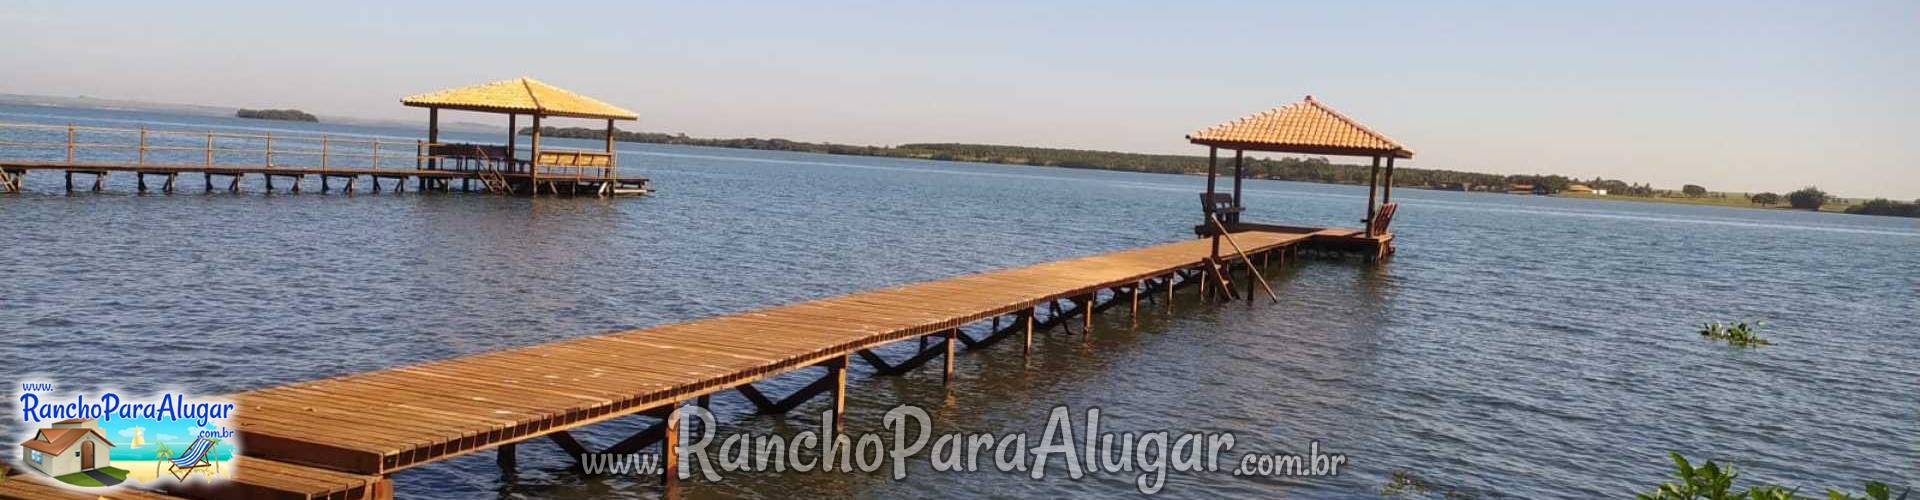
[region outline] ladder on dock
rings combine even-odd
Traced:
[[[513,194],[513,188],[499,169],[497,163],[486,154],[484,148],[479,148],[481,169],[477,171],[477,175],[484,182],[490,194]],[[510,157],[502,161],[512,161]]]

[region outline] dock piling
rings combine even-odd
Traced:
[[[953,379],[955,371],[955,344],[956,338],[959,332],[958,328],[947,329],[944,350],[945,348],[945,359],[943,383],[950,385]]]

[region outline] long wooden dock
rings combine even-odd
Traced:
[[[38,170],[63,173],[65,191],[103,191],[111,174],[136,175],[138,192],[178,193],[182,175],[198,173],[204,191],[242,191],[244,177],[259,177],[266,191],[276,191],[276,179],[287,193],[300,193],[307,178],[316,179],[321,193],[337,188],[344,192],[393,190],[404,191],[410,182],[416,191],[452,191],[457,190],[506,194],[562,194],[633,195],[651,192],[650,178],[616,173],[610,142],[606,153],[545,148],[530,158],[517,158],[511,149],[468,144],[445,144],[436,141],[399,141],[353,136],[203,132],[141,128],[116,128],[0,123],[0,156],[0,193],[23,192],[27,175]],[[362,188],[359,179],[366,178],[370,184]]]
[[[591,450],[567,431],[637,413],[661,418],[661,423],[615,444],[590,451],[633,452],[660,443],[671,471],[678,409],[724,391],[739,391],[764,412],[783,412],[825,393],[835,416],[843,415],[847,368],[854,357],[874,366],[880,375],[900,374],[943,357],[947,379],[951,382],[957,346],[983,347],[1022,336],[1030,356],[1034,331],[1057,327],[1093,334],[1093,314],[1122,304],[1138,315],[1143,298],[1170,307],[1177,289],[1199,284],[1203,298],[1253,297],[1256,269],[1284,265],[1297,248],[1338,247],[1344,241],[1362,237],[1359,230],[1261,226],[1261,230],[1236,227],[1231,239],[1244,254],[1216,259],[1209,239],[1196,239],[867,291],[719,317],[606,334],[258,390],[228,396],[239,405],[234,422],[243,446],[242,470],[261,464],[315,473],[276,472],[273,477],[308,477],[325,472],[327,479],[252,487],[290,498],[391,495],[386,478],[400,470],[494,448],[502,468],[512,468],[517,444],[544,437],[574,455]],[[754,388],[754,382],[815,367],[826,368],[815,382],[787,397],[775,399]],[[872,349],[913,338],[934,340],[906,359],[888,361]],[[192,497],[221,497],[223,490],[181,490],[166,493]],[[0,496],[38,498],[29,492],[0,484]],[[961,327],[985,321],[994,326],[977,335],[962,332]]]

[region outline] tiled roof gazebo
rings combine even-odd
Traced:
[[[1208,200],[1219,200],[1224,207],[1217,212],[1228,222],[1239,223],[1245,151],[1369,157],[1373,160],[1369,180],[1369,198],[1365,220],[1367,237],[1383,237],[1394,207],[1390,200],[1394,159],[1412,159],[1413,152],[1397,142],[1341,114],[1309,95],[1300,101],[1191,133],[1186,137],[1191,143],[1209,146],[1209,167],[1206,196]],[[1217,158],[1219,149],[1234,150],[1234,182],[1230,203],[1216,194]],[[1386,160],[1385,190],[1377,206],[1374,195],[1380,191],[1382,158]],[[1214,215],[1213,205],[1209,202],[1209,215]]]

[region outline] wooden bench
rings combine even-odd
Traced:
[[[612,168],[614,163],[612,154],[578,151],[540,151],[536,159],[536,164],[541,166],[602,168]]]
[[[1236,206],[1233,195],[1225,193],[1199,193],[1204,213],[1215,214],[1222,219],[1222,222],[1227,222],[1231,219],[1237,219],[1237,215],[1244,211],[1244,207]]]
[[[1368,227],[1370,231],[1369,236],[1373,237],[1377,237],[1385,235],[1389,233],[1388,229],[1391,223],[1398,206],[1398,203],[1388,203],[1381,206]]]

